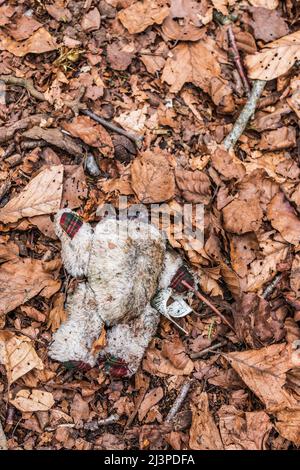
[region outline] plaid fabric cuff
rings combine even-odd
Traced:
[[[188,290],[183,284],[182,286],[182,280],[186,281],[186,282],[192,286],[194,285],[194,280],[192,276],[185,267],[186,266],[181,266],[177,271],[171,281],[170,286],[174,290],[179,293],[182,293]]]
[[[79,230],[83,224],[82,220],[77,214],[68,212],[64,212],[61,217],[60,220],[60,225],[66,234],[72,239],[76,234]]]

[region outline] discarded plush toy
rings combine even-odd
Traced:
[[[54,335],[49,353],[50,357],[61,362],[84,369],[94,366],[98,359],[105,363],[105,368],[111,375],[119,377],[130,376],[136,372],[146,349],[156,330],[161,312],[169,318],[183,316],[192,311],[183,299],[182,294],[185,290],[182,281],[193,285],[193,276],[183,267],[181,257],[167,250],[164,239],[155,227],[138,219],[117,220],[113,218],[104,218],[93,228],[72,211],[65,209],[57,213],[55,220],[55,230],[62,243],[62,257],[65,269],[79,281],[74,292],[68,295],[66,307],[68,314],[68,318]],[[97,342],[105,326],[106,333],[106,344],[99,349]],[[168,307],[168,302],[172,295],[174,302]]]

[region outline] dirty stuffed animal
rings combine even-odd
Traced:
[[[68,318],[54,335],[49,354],[52,359],[83,368],[94,366],[99,358],[105,363],[105,367],[114,377],[130,376],[136,372],[146,349],[156,330],[159,320],[160,313],[149,303],[157,291],[167,291],[170,284],[182,264],[181,257],[167,251],[163,237],[154,226],[136,219],[117,220],[113,218],[103,218],[94,229],[68,208],[58,212],[55,218],[55,230],[62,243],[62,257],[64,265],[69,274],[79,280],[74,292],[68,295],[66,306]],[[106,331],[106,346],[97,350],[97,341],[104,327]]]

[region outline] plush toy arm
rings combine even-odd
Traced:
[[[68,297],[68,301],[66,309],[69,315],[68,319],[63,323],[53,336],[53,342],[50,347],[49,352],[49,356],[53,359],[64,363],[71,362],[80,362],[94,366],[96,362],[97,356],[92,354],[92,346],[95,340],[99,337],[104,324],[99,315],[98,310],[93,291],[90,288],[87,283],[82,282],[77,287],[74,293]]]
[[[55,232],[60,239],[62,244],[62,257],[65,268],[73,277],[87,276],[87,272],[93,235],[93,230],[91,226],[83,221],[77,214],[69,209],[63,209],[58,212],[55,217]]]

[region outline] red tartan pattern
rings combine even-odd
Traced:
[[[83,224],[82,220],[78,215],[73,213],[72,213],[67,212],[63,213],[60,220],[60,224],[62,228],[68,236],[72,239],[76,234]]]
[[[189,289],[185,286],[181,284],[183,280],[190,284],[192,286],[194,285],[194,281],[192,276],[191,275],[184,266],[181,266],[177,271],[171,281],[170,286],[172,288],[178,292],[182,293]]]

